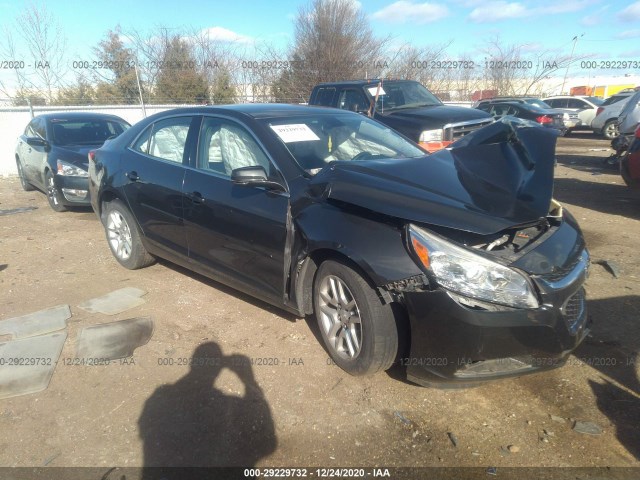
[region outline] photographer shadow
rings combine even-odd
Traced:
[[[207,478],[203,470],[195,467],[250,467],[255,465],[259,460],[275,451],[277,444],[274,425],[269,406],[260,387],[256,382],[249,357],[241,355],[225,356],[216,342],[207,342],[197,347],[193,354],[191,371],[175,383],[158,387],[146,402],[138,423],[140,435],[144,444],[144,466],[141,477],[145,480],[164,478],[192,478],[189,474],[199,470],[198,478]],[[244,387],[244,396],[228,395],[213,386],[221,371],[225,368],[236,374]]]

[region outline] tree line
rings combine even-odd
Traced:
[[[160,104],[218,104],[253,101],[306,102],[313,86],[318,82],[370,78],[401,78],[418,80],[445,100],[469,100],[473,91],[488,90],[497,95],[541,94],[542,79],[567,68],[572,61],[571,57],[551,57],[550,52],[526,53],[523,45],[506,45],[497,37],[486,39],[480,53],[460,55],[453,58],[448,54],[450,43],[434,43],[424,46],[400,44],[392,37],[380,37],[372,28],[366,15],[354,0],[312,0],[300,8],[293,22],[294,37],[290,47],[279,49],[265,43],[238,43],[221,40],[207,30],[191,30],[157,27],[146,33],[124,31],[118,26],[106,33],[87,59],[70,59],[66,57],[66,40],[57,20],[44,6],[29,5],[6,32],[4,40],[0,45],[0,56],[7,59],[30,58],[31,62],[14,62],[14,89],[0,82],[0,94],[11,98],[14,105],[90,105],[151,103]]]

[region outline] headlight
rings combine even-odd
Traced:
[[[67,162],[61,160],[57,160],[57,172],[59,175],[70,176],[88,177],[88,172],[80,167]]]
[[[419,142],[438,142],[443,140],[443,129],[437,129],[433,130],[427,130],[422,132],[419,138]]]
[[[410,245],[415,256],[423,267],[433,274],[438,284],[444,288],[466,296],[490,302],[518,308],[536,308],[540,305],[527,278],[515,270],[497,263],[451,243],[438,236],[412,224],[409,228]]]

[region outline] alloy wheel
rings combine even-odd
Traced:
[[[130,258],[132,251],[132,240],[130,228],[122,214],[118,211],[113,211],[109,213],[107,220],[107,238],[113,252],[119,259],[124,261]]]
[[[318,291],[318,302],[320,309],[319,317],[321,326],[330,346],[339,357],[352,360],[358,357],[362,346],[362,323],[359,309],[353,295],[345,283],[335,275],[329,275],[322,279]]]
[[[55,185],[53,176],[49,174],[47,177],[47,195],[52,206],[59,206],[58,194],[57,189]]]

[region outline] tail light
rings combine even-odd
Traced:
[[[88,160],[91,161],[95,161],[95,150],[90,150],[88,153]]]
[[[546,115],[541,115],[536,118],[536,122],[544,125],[545,124],[549,124],[553,123],[553,119],[550,116]]]
[[[635,138],[639,138],[640,140],[640,124],[639,124],[637,129],[635,131]]]
[[[596,116],[600,114],[604,109],[604,107],[598,107],[596,112]]]

